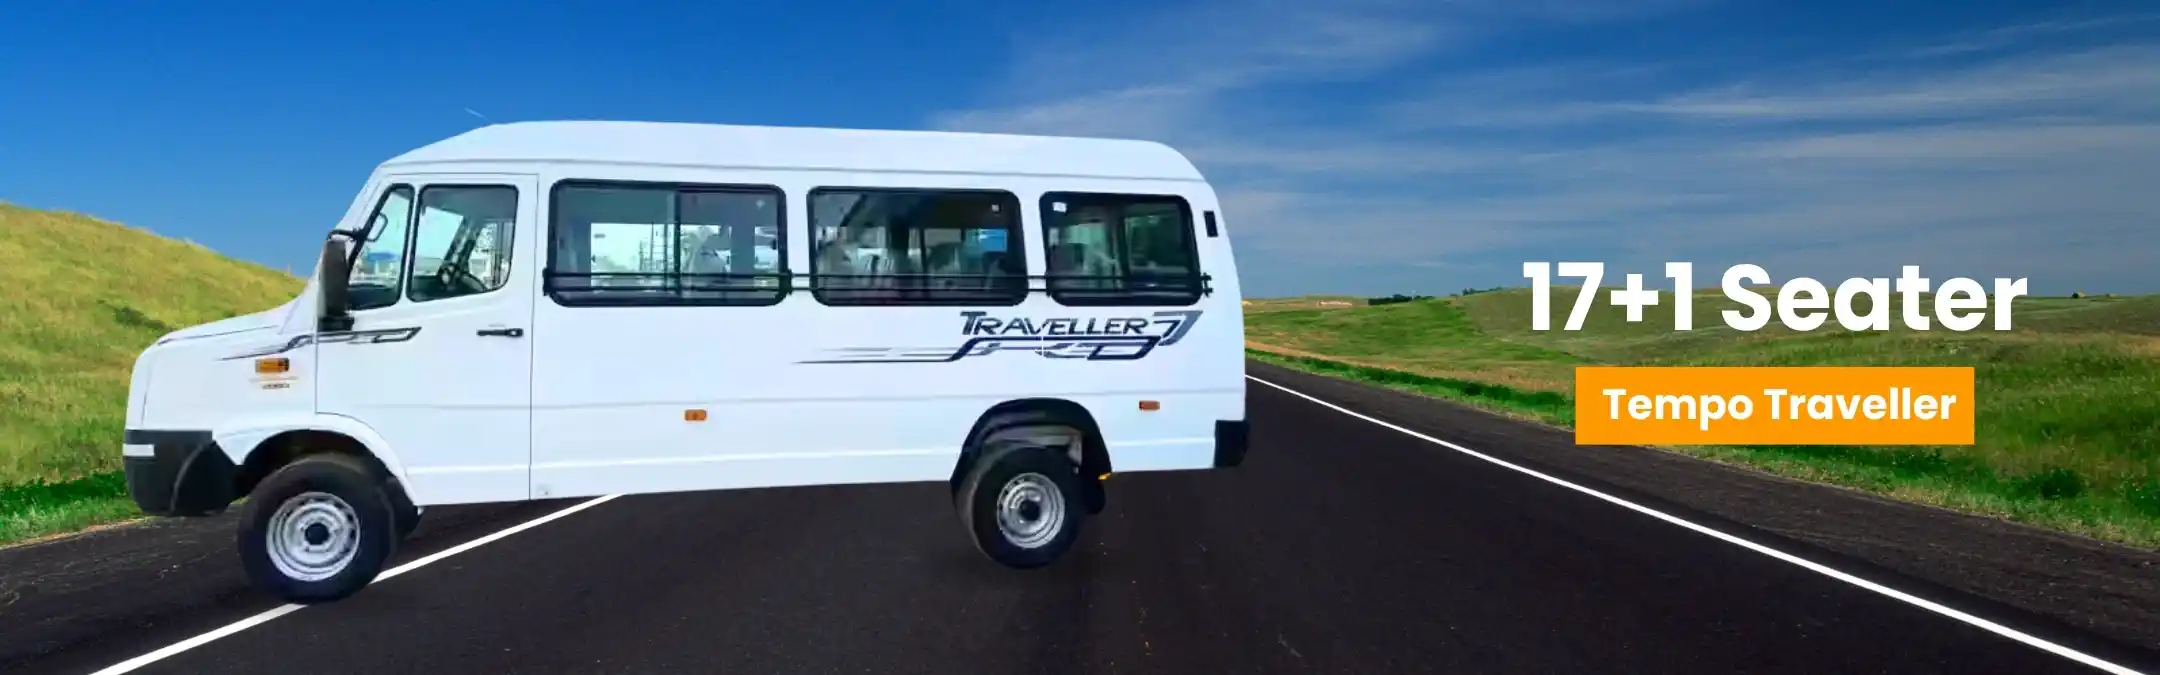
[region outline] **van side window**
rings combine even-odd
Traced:
[[[1046,241],[1047,287],[1054,300],[1067,305],[1190,305],[1200,298],[1203,280],[1198,266],[1191,208],[1184,198],[1172,195],[1135,195],[1061,192],[1044,194],[1040,206]]]
[[[427,186],[421,190],[413,251],[414,259],[407,297],[417,302],[480,294],[501,288],[507,281],[513,256],[511,246],[515,230],[519,195],[516,187],[503,185],[474,185],[466,186]]]
[[[1005,191],[860,188],[818,188],[809,194],[809,215],[815,246],[812,255],[813,295],[822,303],[830,305],[1016,305],[1027,295],[1018,198]]]
[[[395,185],[386,190],[364,226],[363,239],[352,254],[350,275],[348,281],[350,311],[377,309],[395,304],[400,298],[413,201],[413,189],[406,185]]]
[[[784,195],[778,188],[763,186],[730,186],[583,181],[558,183],[553,192],[546,290],[560,305],[632,305],[773,305],[788,293],[785,270]]]

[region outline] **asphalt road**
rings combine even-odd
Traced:
[[[622,497],[409,571],[338,604],[302,609],[151,663],[133,673],[1249,673],[2104,673],[1957,620],[1255,383],[1249,401],[1255,444],[1245,467],[1230,471],[1121,475],[1111,479],[1111,507],[1091,522],[1072,557],[1039,571],[1008,571],[982,558],[965,542],[941,485],[835,487]],[[191,588],[132,617],[108,618],[97,636],[56,642],[0,668],[8,673],[89,673],[273,607],[241,586],[229,571],[229,530],[217,530]],[[2048,619],[1759,532],[1752,539],[1919,594],[2133,668],[2151,668],[2151,654]],[[398,556],[407,561],[576,502],[451,512]],[[1256,365],[1254,373],[1286,384],[1306,379]],[[1503,447],[1475,448],[1505,459],[1534,453]],[[1487,434],[1508,433],[1510,422],[1486,418]],[[39,629],[91,620],[53,615]],[[1724,531],[1741,529],[1703,514],[1701,522]],[[1695,522],[1683,506],[1653,505]]]

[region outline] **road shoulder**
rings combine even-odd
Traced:
[[[1851,490],[1793,480],[1659,450],[1636,447],[1577,447],[1566,430],[1511,419],[1444,400],[1303,372],[1248,360],[1250,374],[1379,419],[1540,470],[1760,543],[1794,542],[1841,559],[1817,561],[1872,579],[1898,575],[1938,587],[1901,589],[1921,596],[1954,594],[1974,597],[2054,622],[2065,632],[2082,631],[2143,651],[2160,652],[2160,624],[2152,621],[2152,608],[2160,606],[2160,554],[2067,534],[1883,498]],[[1266,420],[1258,420],[1253,433],[1265,434]],[[1787,552],[1812,558],[1805,549]]]

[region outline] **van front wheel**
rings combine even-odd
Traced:
[[[409,538],[419,526],[423,512],[420,508],[414,505],[405,491],[392,480],[385,492],[392,509],[396,538],[401,541]]]
[[[237,541],[244,568],[255,585],[288,602],[310,604],[342,599],[362,589],[378,575],[396,545],[398,527],[390,500],[366,466],[352,459],[334,455],[305,457],[276,471],[256,486],[241,514]]]
[[[1052,563],[1073,545],[1085,516],[1086,504],[1074,465],[1063,454],[1041,447],[1011,446],[988,450],[976,463],[961,487],[958,504],[962,522],[980,552],[1000,563],[1015,568],[1034,568]]]

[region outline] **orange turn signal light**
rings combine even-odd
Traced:
[[[697,422],[707,421],[707,411],[703,409],[685,409],[683,416],[684,421]]]
[[[1141,400],[1138,405],[1139,409],[1145,411],[1152,411],[1161,409],[1159,401],[1151,400]]]
[[[281,357],[272,357],[268,358],[259,358],[255,360],[255,372],[259,374],[271,374],[288,372],[290,365],[288,359]]]

